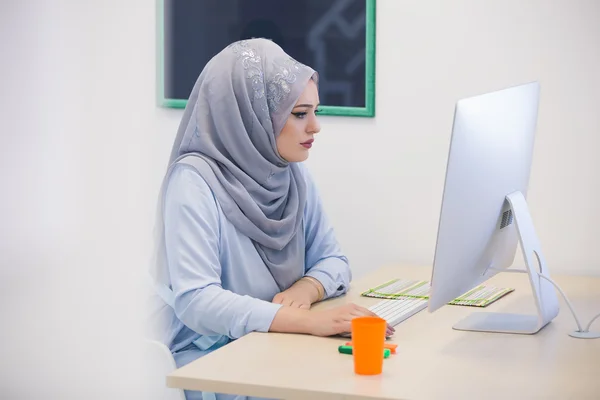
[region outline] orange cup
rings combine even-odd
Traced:
[[[365,375],[376,375],[382,373],[384,354],[384,347],[387,324],[385,320],[378,317],[367,316],[365,317],[359,317],[355,318],[351,321],[354,368],[356,374]]]

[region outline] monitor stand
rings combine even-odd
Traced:
[[[526,266],[526,270],[499,270],[503,272],[522,272],[528,274],[537,311],[537,315],[529,315],[491,312],[476,312],[456,324],[453,328],[457,330],[502,333],[525,334],[534,334],[539,331],[558,315],[559,307],[555,290],[550,282],[540,277],[539,273],[549,277],[549,273],[541,249],[540,242],[535,231],[525,198],[521,192],[513,192],[506,197],[512,210],[517,231]]]

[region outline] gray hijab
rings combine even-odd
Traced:
[[[169,160],[169,168],[180,160],[195,157],[193,164],[212,190],[226,217],[240,232],[250,238],[281,290],[293,285],[294,277],[289,271],[303,265],[305,246],[302,225],[306,194],[305,183],[297,166],[284,160],[277,151],[276,140],[301,93],[310,79],[318,80],[314,70],[294,60],[272,41],[264,39],[252,39],[231,44],[209,61],[195,83],[182,118]],[[164,232],[161,216],[158,231]]]

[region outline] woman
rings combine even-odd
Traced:
[[[175,140],[161,195],[159,256],[154,275],[169,291],[163,298],[171,297],[172,309],[164,307],[167,328],[162,339],[170,347],[178,368],[250,332],[287,332],[326,336],[349,332],[351,318],[373,314],[364,308],[351,304],[324,311],[310,311],[311,305],[319,301],[344,294],[348,288],[351,277],[347,259],[342,253],[325,216],[313,181],[301,162],[307,159],[309,150],[320,127],[316,117],[319,102],[316,71],[290,58],[276,43],[263,39],[254,39],[234,43],[215,56],[204,68],[192,91]],[[198,392],[185,392],[188,398],[202,398]],[[216,395],[220,399],[230,399],[236,396]]]

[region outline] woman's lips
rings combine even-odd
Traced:
[[[309,140],[305,142],[301,143],[302,146],[308,149],[310,149],[312,146],[313,141],[314,143],[314,139],[310,139],[312,140]]]

